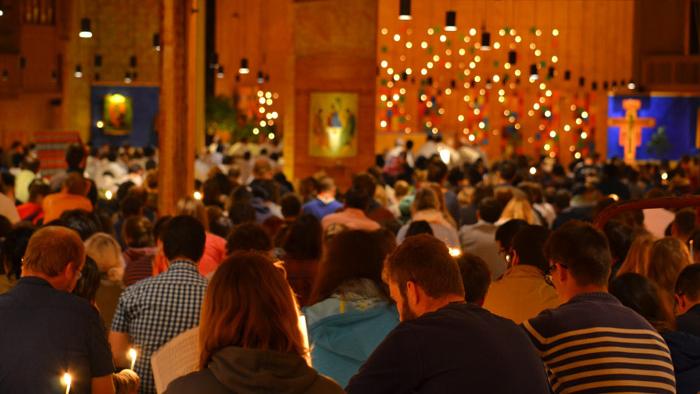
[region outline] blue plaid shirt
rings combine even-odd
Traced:
[[[150,362],[151,355],[163,345],[182,332],[199,325],[200,311],[208,282],[199,272],[195,264],[184,260],[171,261],[168,271],[157,276],[143,280],[125,289],[119,300],[112,324],[112,331],[128,334],[131,342],[138,351],[139,355],[134,370],[141,378],[140,393],[148,394],[156,393]]]

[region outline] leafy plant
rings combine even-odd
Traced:
[[[665,127],[658,127],[656,133],[653,134],[646,147],[648,153],[654,155],[658,158],[664,158],[670,151],[672,146],[668,137],[665,131]]]

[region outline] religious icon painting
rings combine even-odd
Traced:
[[[319,92],[310,94],[310,106],[309,155],[313,157],[340,158],[357,156],[357,130],[358,94],[342,92]]]
[[[122,94],[107,94],[104,98],[104,111],[103,115],[104,123],[104,133],[107,135],[127,135],[131,133],[133,120],[133,111],[131,98]]]

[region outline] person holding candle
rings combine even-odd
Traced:
[[[204,227],[199,220],[191,216],[182,215],[173,217],[165,226],[162,237],[164,253],[170,263],[167,271],[155,277],[148,278],[126,288],[119,298],[109,337],[116,363],[120,366],[128,368],[131,364],[127,357],[130,345],[137,349],[139,354],[133,369],[142,378],[140,393],[155,393],[155,384],[151,369],[150,359],[152,354],[167,342],[181,333],[199,324],[200,310],[208,282],[198,271],[198,262],[204,253],[206,237]]]
[[[70,294],[76,286],[85,261],[85,251],[82,241],[75,231],[61,227],[49,226],[37,231],[30,239],[23,260],[22,277],[11,291],[0,297],[0,318],[3,328],[0,333],[0,392],[12,393],[57,393],[66,391],[66,382],[62,385],[63,376],[67,373],[71,376],[71,393],[114,393],[112,355],[97,311],[85,300]]]

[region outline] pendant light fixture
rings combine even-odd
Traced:
[[[92,38],[93,34],[91,28],[91,20],[88,18],[82,18],[80,24],[79,38]]]
[[[412,19],[411,10],[411,0],[399,0],[399,20],[407,21]]]
[[[530,72],[529,79],[532,81],[539,79],[537,65],[533,63],[530,67]]]
[[[510,50],[508,53],[508,63],[512,65],[516,65],[517,61],[517,52],[514,50]]]
[[[160,51],[161,49],[161,43],[160,34],[158,33],[154,33],[152,39],[152,43],[153,47],[156,51]]]
[[[132,77],[132,73],[130,71],[126,71],[128,72],[125,72],[124,81],[124,83],[129,84],[133,81]]]
[[[580,77],[579,80],[579,87],[585,87],[585,83],[586,81],[584,77]]]
[[[491,40],[491,36],[489,32],[487,32],[485,26],[482,26],[481,47],[479,48],[483,51],[487,51],[491,49],[491,44],[490,46]]]
[[[3,69],[2,72],[1,77],[3,82],[7,81],[9,77],[9,71],[7,69]]]
[[[217,69],[216,76],[219,79],[223,79],[225,74],[224,73],[224,67],[221,65],[219,65]]]
[[[257,83],[259,84],[263,84],[265,81],[264,73],[261,71],[260,70],[257,74]]]
[[[636,85],[634,81],[630,79],[629,84],[628,82],[627,86],[629,90],[634,90],[636,89]]]
[[[591,87],[593,91],[597,91],[598,85],[596,81],[594,81],[591,83]]]
[[[564,80],[566,81],[570,81],[571,77],[571,71],[567,69],[564,73]]]
[[[457,16],[456,11],[452,10],[450,10],[446,12],[445,27],[445,31],[447,31],[452,32],[457,31],[456,16]]]
[[[550,80],[554,78],[555,76],[555,68],[552,66],[551,65],[548,69],[548,73],[547,78]]]
[[[77,78],[82,78],[83,76],[82,66],[79,64],[75,66],[74,77]]]
[[[239,70],[239,74],[244,75],[250,74],[249,73],[250,71],[249,66],[248,59],[244,57],[245,58],[241,58]]]
[[[603,84],[603,89],[607,91],[608,89],[609,91],[609,83],[608,81],[604,81]]]
[[[94,66],[97,67],[101,67],[103,63],[103,58],[101,54],[95,54],[94,57]]]
[[[136,68],[137,66],[137,56],[135,55],[131,55],[129,61],[131,69],[132,68]]]

